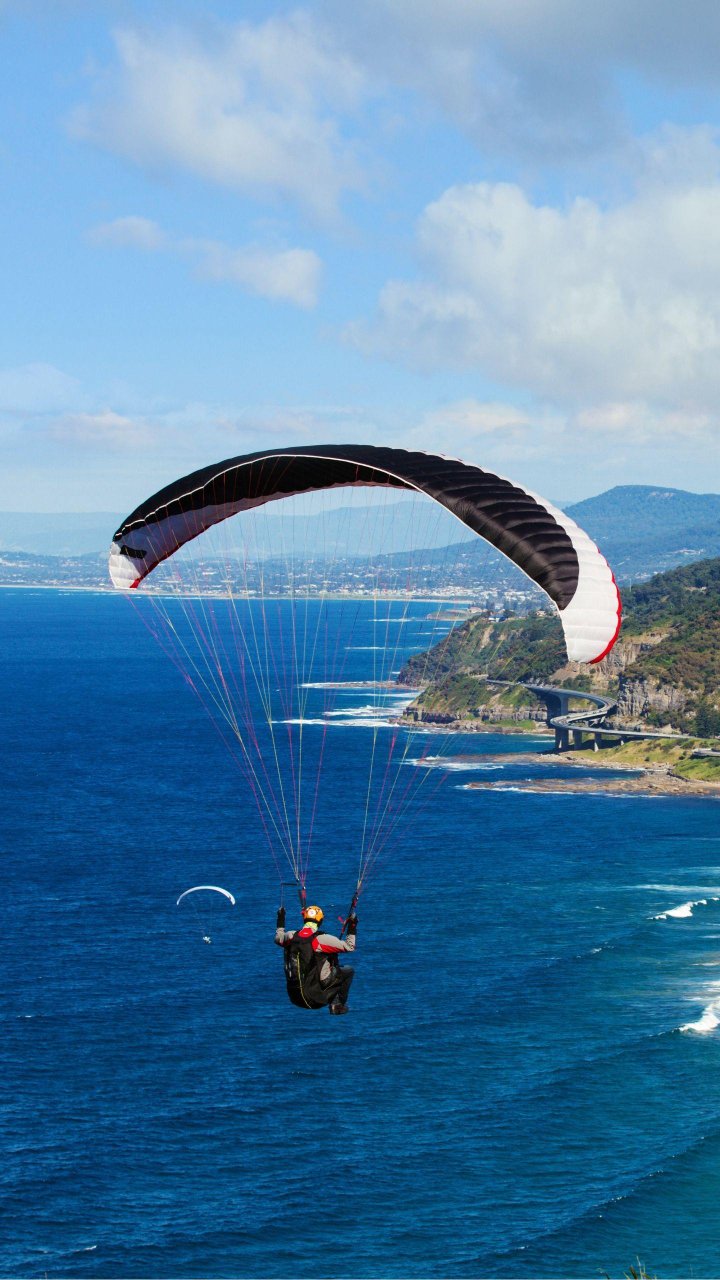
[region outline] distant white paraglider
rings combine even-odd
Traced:
[[[195,893],[208,891],[218,893],[227,898],[232,905],[235,905],[235,899],[230,892],[218,886],[210,885],[200,885],[191,888],[183,892],[178,899],[176,905],[179,905],[181,901],[189,895]]]
[[[180,906],[184,899],[190,899],[196,924],[201,928],[203,943],[212,944],[211,924],[214,912],[218,902],[214,895],[220,895],[221,899],[226,899],[231,906],[235,906],[235,898],[229,891],[221,887],[213,885],[198,885],[185,890],[177,900],[176,906]],[[190,897],[190,895],[202,895],[198,898]],[[213,895],[212,898],[205,895]]]

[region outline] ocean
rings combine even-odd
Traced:
[[[111,595],[6,589],[0,592],[4,716],[0,835],[6,872],[2,897],[0,1275],[16,1277],[566,1277],[619,1276],[639,1258],[659,1277],[720,1276],[720,810],[715,800],[525,793],[527,739],[495,735],[417,735],[397,772],[409,802],[376,861],[359,904],[358,948],[348,1017],[298,1011],[285,998],[281,952],[272,944],[280,880],[252,791],[188,685],[143,625],[143,607]],[[368,761],[394,731],[382,718],[393,693],[352,684],[335,691],[335,717],[323,717],[323,691],[311,688],[303,712],[309,757],[324,743],[323,791],[314,813],[308,892],[333,919],[346,911],[356,872],[356,846],[369,814]],[[351,645],[329,605],[326,633],[345,655],[344,682],[377,679],[377,622],[361,611]],[[235,894],[237,906],[215,912],[211,943],[177,896],[194,884],[219,884]],[[417,603],[392,661],[427,642],[431,606]],[[468,790],[473,776],[515,782],[515,791]],[[287,616],[279,608],[272,652],[281,653]],[[296,923],[296,897],[285,888],[289,925]],[[416,808],[411,782],[425,777]]]

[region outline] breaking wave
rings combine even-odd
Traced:
[[[455,760],[439,756],[428,756],[409,759],[404,763],[418,767],[441,769],[445,772],[483,771],[501,771],[505,765],[498,763],[487,763]]]
[[[686,919],[692,917],[694,908],[700,905],[707,905],[709,901],[718,901],[720,899],[717,895],[710,898],[702,898],[690,900],[666,911],[660,913],[651,918],[658,920],[662,920],[670,918]]]

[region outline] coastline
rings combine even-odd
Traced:
[[[519,790],[539,794],[599,794],[611,796],[634,796],[699,797],[720,799],[720,782],[684,777],[674,772],[671,766],[652,764],[627,764],[613,759],[597,760],[600,753],[584,752],[550,753],[550,752],[512,754],[498,753],[484,757],[488,762],[539,765],[547,766],[568,765],[577,769],[610,770],[626,777],[600,778],[587,776],[574,778],[541,777],[535,774],[508,782],[492,780],[476,780],[466,784],[468,789],[489,790]]]

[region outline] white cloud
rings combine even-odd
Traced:
[[[228,281],[252,292],[268,298],[289,301],[303,308],[312,308],[317,301],[321,264],[317,255],[312,251],[297,249],[270,251],[258,248],[231,249],[218,243],[188,242],[190,252],[197,251],[200,256],[199,270],[203,276],[216,281]]]
[[[614,402],[642,402],[657,411],[683,415],[714,414],[720,390],[720,158],[715,151],[715,174],[676,186],[663,185],[651,177],[623,204],[609,210],[590,200],[577,198],[565,209],[535,205],[517,185],[480,183],[452,188],[422,213],[416,242],[423,275],[416,281],[391,281],[383,289],[374,331],[352,330],[355,340],[377,352],[402,357],[417,367],[452,367],[478,370],[498,383],[519,387],[548,402],[571,410]]]
[[[429,105],[461,128],[482,149],[537,167],[545,162],[586,164],[598,152],[629,144],[628,116],[638,89],[675,91],[720,88],[720,68],[715,52],[720,38],[720,9],[714,0],[632,0],[607,0],[601,5],[580,4],[573,0],[449,0],[441,6],[433,0],[368,0],[357,6],[343,0],[322,0],[258,22],[129,27],[115,33],[115,60],[95,75],[89,99],[72,113],[69,126],[75,135],[159,174],[181,170],[250,195],[294,201],[324,220],[335,218],[344,193],[365,189],[369,143],[375,123],[367,106],[382,100],[394,116],[418,126],[417,104]]]
[[[64,414],[52,421],[47,428],[48,434],[60,442],[80,447],[88,447],[101,451],[124,452],[144,447],[148,442],[148,425],[141,419],[132,418],[107,409],[94,412],[81,412]]]
[[[497,433],[524,431],[531,425],[531,419],[526,411],[510,404],[491,402],[479,402],[473,399],[468,399],[447,405],[441,409],[429,411],[423,415],[420,430],[449,430],[456,439],[458,435],[469,438]]]
[[[440,6],[435,0],[365,0],[362,5],[348,5],[345,0],[324,0],[318,10],[338,41],[366,70],[390,83],[411,88],[459,124],[481,147],[530,160],[586,160],[588,151],[617,142],[625,132],[621,83],[625,75],[666,90],[720,88],[720,66],[716,54],[720,36],[720,10],[714,0],[690,0],[682,6],[671,0],[606,0],[600,5],[568,0],[448,0]]]
[[[97,77],[93,99],[74,111],[69,124],[74,135],[122,155],[151,170],[185,169],[204,179],[256,195],[290,197],[321,218],[335,217],[342,192],[362,187],[363,179],[352,143],[343,136],[335,114],[354,107],[365,86],[359,66],[333,49],[300,11],[256,25],[242,23],[217,29],[205,38],[180,29],[125,30],[116,34],[117,63]]]
[[[33,363],[13,368],[0,369],[0,413],[11,415],[56,411],[76,403],[81,388],[78,381],[50,364]]]
[[[321,262],[315,251],[300,249],[270,249],[257,245],[233,248],[215,241],[169,235],[154,221],[135,216],[127,216],[93,228],[89,234],[91,241],[99,245],[123,248],[132,247],[147,251],[162,251],[175,253],[193,259],[198,275],[216,282],[227,281],[255,294],[269,299],[290,302],[306,310],[316,305],[321,273]]]
[[[167,237],[158,224],[146,218],[138,216],[126,216],[93,228],[90,234],[91,241],[96,244],[122,248],[133,247],[152,252],[168,248]]]

